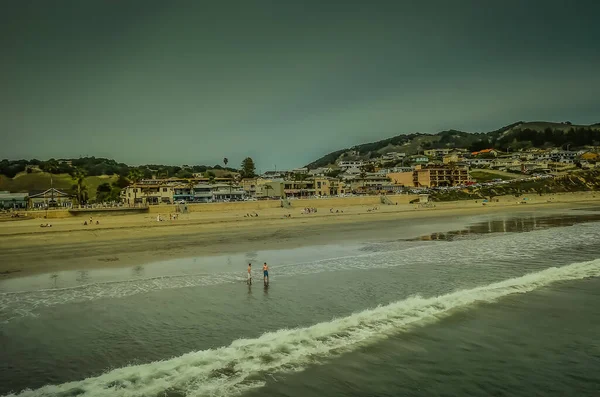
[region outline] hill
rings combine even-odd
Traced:
[[[307,167],[311,169],[331,165],[340,160],[363,160],[380,156],[390,152],[402,152],[408,154],[415,154],[422,150],[438,148],[463,148],[476,151],[488,148],[494,148],[502,151],[523,149],[530,147],[555,147],[568,146],[572,148],[588,145],[600,145],[600,125],[574,125],[569,122],[560,123],[539,121],[531,122],[519,121],[490,132],[469,132],[454,130],[442,131],[434,134],[424,133],[416,133],[401,135],[375,142],[358,145],[353,147],[334,151],[308,164]]]
[[[154,164],[135,166],[130,166],[123,163],[119,163],[112,159],[102,158],[97,158],[92,156],[73,159],[50,159],[45,161],[41,161],[36,159],[26,160],[12,160],[4,159],[0,161],[0,174],[13,178],[19,173],[31,168],[54,174],[70,174],[77,170],[83,171],[87,176],[116,175],[125,177],[133,170],[138,170],[144,178],[150,178],[154,176],[161,177],[174,177],[186,178],[191,177],[192,173],[203,173],[209,171],[213,171],[213,173],[237,173],[236,169],[219,165],[211,167],[203,165],[199,165],[187,166],[189,165],[177,166]]]
[[[12,179],[0,174],[0,191],[22,192],[24,193],[32,191],[49,189],[52,186],[59,190],[70,192],[74,182],[69,174],[52,174],[44,172],[37,172],[33,173],[19,173]],[[105,175],[103,176],[89,176],[85,178],[85,183],[91,200],[95,199],[97,187],[101,184],[106,183],[112,184],[117,181],[118,176],[114,175],[110,176]]]

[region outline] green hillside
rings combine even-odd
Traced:
[[[52,174],[44,172],[36,172],[32,173],[19,173],[12,179],[0,174],[0,191],[23,192],[24,193],[37,190],[45,190],[53,186],[57,189],[69,192],[74,183],[70,175],[66,174]],[[112,183],[116,181],[118,177],[114,175],[112,176],[92,176],[86,177],[86,185],[90,199],[94,199],[96,195],[96,190],[99,185],[103,183]]]
[[[442,148],[463,148],[476,151],[488,148],[494,148],[504,152],[508,149],[515,150],[533,147],[568,147],[572,149],[588,145],[600,146],[600,126],[596,124],[592,125],[575,125],[569,122],[560,123],[539,121],[533,122],[524,122],[520,121],[489,132],[469,132],[453,130],[442,131],[434,134],[418,133],[400,135],[375,142],[358,145],[353,147],[332,152],[307,165],[311,169],[331,165],[340,160],[362,160],[378,157],[389,152],[403,152],[410,155],[427,149]]]

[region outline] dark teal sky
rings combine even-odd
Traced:
[[[0,158],[42,158],[90,155],[111,157],[128,163],[215,164],[227,156],[235,166],[246,156],[252,156],[261,169],[301,166],[330,151],[403,133],[432,132],[451,128],[472,131],[489,131],[518,120],[570,121],[581,124],[600,122],[600,1],[290,1],[38,1],[3,1],[0,13]]]

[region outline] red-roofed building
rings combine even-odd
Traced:
[[[486,155],[490,155],[494,156],[494,157],[498,155],[498,153],[495,149],[489,148],[491,149],[484,149],[480,151],[470,153],[472,154],[472,156]]]

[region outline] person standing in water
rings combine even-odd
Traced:
[[[263,264],[263,268],[264,284],[267,285],[268,285],[269,281],[268,266],[266,262]]]
[[[248,264],[247,273],[247,284],[250,285],[252,284],[251,267],[251,263]]]

